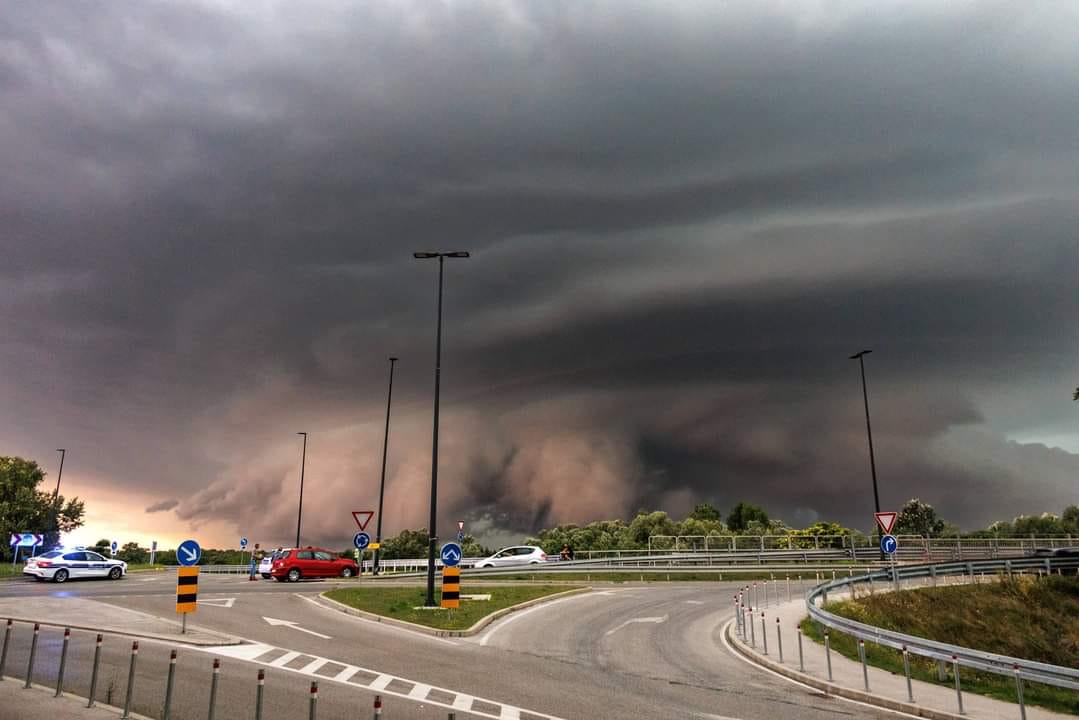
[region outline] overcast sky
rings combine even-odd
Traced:
[[[413,250],[471,250],[473,258],[446,262],[440,506],[443,536],[458,518],[496,542],[556,523],[629,516],[641,506],[683,515],[697,502],[757,501],[794,526],[826,518],[868,529],[873,511],[857,351],[864,347],[883,508],[920,496],[965,528],[1078,503],[1079,339],[1079,5],[1059,2],[416,2],[9,3],[0,23],[0,453],[36,458],[55,480],[57,446],[68,448],[62,491],[87,500],[86,540],[197,537],[209,545],[234,544],[241,533],[271,545],[294,537],[301,445],[297,431],[308,431],[304,540],[344,547],[354,531],[349,511],[376,506],[389,355],[397,357],[384,530],[425,526],[429,490],[437,263],[411,259]]]

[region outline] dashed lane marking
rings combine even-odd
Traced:
[[[345,664],[340,661],[287,650],[263,643],[252,644],[208,647],[198,647],[198,651],[268,666],[288,672],[317,677],[321,680],[335,682],[415,702],[419,702],[448,709],[468,712],[476,716],[498,720],[520,720],[522,713],[537,720],[564,720],[558,717],[483,698],[477,697],[452,690],[349,664],[334,676],[315,675],[316,671],[328,663]],[[301,668],[286,667],[289,663],[301,656],[312,659]],[[390,684],[411,686],[406,690],[389,690]],[[352,680],[360,674],[374,679],[364,682]],[[453,698],[444,702],[434,699],[430,695]],[[473,709],[477,705],[493,708],[489,710]]]
[[[665,623],[669,618],[668,614],[663,616],[653,617],[634,618],[626,621],[609,630],[604,634],[607,636],[611,636],[619,630],[631,624],[645,623],[658,624]]]

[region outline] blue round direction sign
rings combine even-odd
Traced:
[[[184,566],[193,566],[198,564],[201,558],[201,548],[197,542],[191,538],[182,542],[177,549],[177,561]]]
[[[248,538],[244,537],[243,536],[240,540],[240,546],[241,548],[245,548],[247,546],[248,542]]]
[[[889,554],[895,553],[898,548],[898,543],[896,538],[892,535],[883,535],[880,540],[880,548],[882,552]]]
[[[367,533],[363,532],[359,532],[354,537],[354,545],[357,549],[362,550],[366,549],[370,545],[371,539]]]
[[[462,557],[462,551],[461,546],[456,543],[451,542],[443,545],[440,552],[440,558],[445,566],[453,567],[459,565]]]

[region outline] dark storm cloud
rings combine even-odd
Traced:
[[[1008,443],[1001,435],[1062,423],[1055,386],[1074,386],[1076,226],[1079,83],[1074,9],[1066,5],[939,7],[928,2],[873,9],[835,3],[823,14],[811,5],[618,3],[330,4],[320,7],[148,3],[92,7],[42,3],[12,6],[0,28],[0,138],[10,170],[0,177],[0,331],[3,337],[2,434],[24,453],[45,453],[53,436],[79,438],[92,482],[179,500],[178,516],[195,524],[221,520],[287,538],[298,464],[295,431],[312,433],[312,536],[334,537],[342,498],[368,505],[377,479],[387,354],[400,355],[387,521],[392,527],[423,524],[422,496],[427,480],[435,266],[411,260],[412,249],[461,247],[475,257],[447,264],[445,517],[483,517],[515,530],[660,505],[678,511],[702,496],[725,505],[747,496],[799,521],[821,515],[864,524],[865,508],[848,500],[865,485],[863,434],[851,352],[868,346],[883,477],[892,470],[890,503],[921,495],[962,523],[1055,508],[1076,493],[1061,483],[1073,456]]]
[[[171,510],[175,508],[181,503],[176,499],[168,499],[153,504],[145,509],[145,513],[149,514]]]

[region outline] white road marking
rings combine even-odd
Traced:
[[[667,621],[669,618],[668,614],[663,616],[655,617],[633,618],[622,623],[605,633],[606,637],[612,635],[619,630],[631,624],[642,623],[649,623],[660,624]]]
[[[235,602],[236,598],[199,598],[198,602],[201,604],[225,608],[232,608]]]
[[[324,681],[341,683],[348,686],[451,710],[465,711],[475,716],[495,720],[519,720],[521,714],[525,713],[541,720],[564,720],[558,717],[509,705],[485,698],[477,698],[470,695],[358,666],[348,665],[334,676],[321,676],[313,674],[327,663],[346,664],[342,661],[318,657],[296,651],[285,651],[282,656],[272,661],[261,661],[257,658],[271,651],[284,649],[260,643],[251,643],[246,645],[199,647],[192,649],[217,656],[247,661],[276,668],[282,671],[317,677]],[[312,661],[301,668],[284,667],[301,655],[312,657]],[[375,677],[370,683],[350,682],[351,678],[361,672]],[[411,686],[408,693],[387,689],[396,680]],[[474,701],[498,707],[498,711],[490,712],[473,709]],[[444,702],[427,697],[432,690],[452,697],[452,701]]]
[[[300,593],[292,593],[297,597],[326,612],[335,614],[339,621],[342,616],[356,622],[373,624],[390,631],[397,631],[407,633],[413,637],[456,646],[460,644],[452,640],[431,635],[415,630],[348,614],[330,607],[323,605],[315,600]]]
[[[685,600],[684,603],[687,604],[696,605],[700,605],[704,604],[704,601],[696,600]],[[722,716],[712,716],[718,718]]]
[[[563,602],[574,600],[585,597],[589,597],[594,593],[583,593],[566,597],[537,605],[514,613],[504,620],[500,621],[480,639],[479,645],[483,647],[487,645],[492,635],[511,623],[538,610],[549,608]]]
[[[332,639],[330,636],[300,627],[295,621],[282,620],[263,616],[262,619],[272,626],[283,626],[318,637],[322,639]]]
[[[276,667],[282,667],[302,654],[298,652],[287,652],[283,655],[267,664]]]

